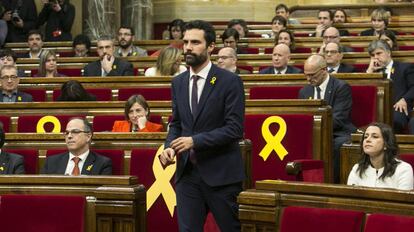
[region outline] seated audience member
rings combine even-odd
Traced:
[[[324,34],[325,30],[332,26],[334,16],[332,12],[328,10],[320,10],[318,14],[318,24],[316,28],[316,32],[311,35],[317,37],[322,37]],[[340,36],[348,36],[349,34],[350,33],[346,30],[340,30],[339,33]]]
[[[221,49],[220,50],[217,57],[217,65],[221,68],[225,69],[231,72],[238,74],[250,74],[249,70],[239,69],[237,66],[237,54],[233,48],[229,47],[225,47]]]
[[[183,36],[184,27],[185,23],[182,19],[174,19],[169,25],[169,39],[172,40],[182,40]]]
[[[334,143],[333,156],[334,179],[335,183],[339,183],[340,158],[340,147],[345,143],[350,141],[352,133],[356,132],[356,128],[351,121],[352,98],[351,87],[344,80],[337,79],[328,73],[326,61],[322,55],[316,54],[309,57],[304,64],[304,73],[309,84],[305,85],[299,92],[299,99],[323,99],[332,107],[333,129],[333,141]]]
[[[46,23],[45,30],[45,41],[71,41],[72,39],[71,29],[75,18],[75,9],[74,5],[69,2],[69,0],[53,0],[55,1],[47,0],[42,0],[43,4],[43,8],[39,14],[38,21],[38,27],[39,27]]]
[[[36,77],[65,77],[65,75],[61,74],[58,73],[57,68],[57,58],[55,52],[51,50],[47,49],[45,49],[42,53],[39,60],[39,68]]]
[[[134,46],[133,43],[135,39],[135,35],[134,31],[132,27],[125,26],[121,26],[118,31],[118,35],[117,37],[119,46],[116,50],[114,55],[117,57],[139,56],[148,56],[147,51],[137,46]]]
[[[323,42],[321,46],[320,51],[322,53],[327,43],[331,42],[335,42],[339,44],[341,39],[340,32],[334,27],[330,27],[326,29],[323,34]],[[353,52],[353,50],[351,47],[343,46],[343,52]]]
[[[374,10],[371,14],[371,16],[372,28],[370,29],[365,30],[360,33],[361,36],[379,36],[387,27],[389,23],[390,18],[390,14],[382,8],[379,8]]]
[[[1,3],[5,10],[2,15],[2,19],[7,22],[7,28],[8,32],[7,35],[6,42],[23,42],[27,40],[28,32],[36,28],[37,18],[37,10],[36,5],[34,0],[2,0]]]
[[[221,36],[221,38],[223,42],[224,47],[230,47],[234,49],[235,49],[238,54],[246,54],[246,51],[245,51],[241,48],[238,46],[239,38],[240,40],[239,34],[237,30],[233,28],[227,28],[223,33]]]
[[[347,21],[348,17],[346,11],[343,9],[336,9],[334,12],[334,19],[333,23],[336,24],[347,23],[348,19]]]
[[[150,109],[148,104],[145,99],[142,95],[132,95],[125,104],[125,110],[124,115],[125,113],[126,120],[120,121],[115,121],[113,127],[112,132],[163,132],[163,126],[159,124],[153,123],[148,120],[150,116]]]
[[[7,102],[11,103],[16,102],[32,102],[33,100],[31,95],[23,92],[18,91],[19,79],[17,75],[17,70],[16,66],[9,65],[5,65],[1,67],[0,72],[1,85],[2,93],[0,97],[0,102]]]
[[[30,32],[29,30],[27,41],[29,49],[29,52],[20,56],[23,58],[39,58],[42,51],[43,43],[43,41],[41,33],[39,30],[31,30]]]
[[[367,73],[383,73],[386,78],[393,81],[393,106],[394,110],[393,117],[393,128],[395,133],[402,133],[408,124],[409,133],[414,135],[414,121],[410,119],[413,106],[414,94],[414,65],[410,63],[405,63],[393,60],[390,47],[387,43],[381,40],[375,40],[370,43],[368,47],[368,52],[371,58]]]
[[[379,39],[385,41],[390,47],[392,51],[397,51],[398,49],[397,39],[395,33],[393,31],[389,30],[385,30],[379,34]]]
[[[114,44],[112,38],[108,36],[104,36],[99,38],[97,42],[97,52],[100,60],[94,61],[86,65],[84,69],[84,76],[130,76],[134,75],[134,72],[132,64],[128,62],[114,56]]]
[[[302,73],[302,70],[299,69],[295,67],[288,65],[288,63],[290,59],[290,50],[288,46],[284,44],[277,44],[279,45],[275,45],[273,50],[272,57],[272,62],[273,66],[265,68],[258,73],[263,74],[287,74]]]
[[[68,152],[56,155],[48,156],[41,172],[43,174],[50,174],[71,175],[75,176],[82,175],[112,175],[112,160],[89,150],[93,134],[92,126],[86,119],[80,118],[73,118],[68,123],[64,132],[66,145]]]
[[[300,22],[298,20],[290,18],[290,11],[288,7],[284,4],[278,4],[275,8],[275,14],[284,17],[286,19],[288,24],[300,24]]]
[[[76,36],[73,41],[72,46],[74,54],[74,57],[88,57],[90,52],[91,44],[91,42],[88,36],[81,34],[80,34]]]
[[[385,188],[390,188],[402,190],[413,190],[413,170],[410,164],[398,159],[398,145],[396,139],[391,127],[382,123],[372,123],[366,129],[362,138],[361,145],[362,156],[358,163],[354,165],[348,177],[347,185],[350,185]]]
[[[147,69],[145,72],[145,76],[175,76],[184,72],[187,70],[186,66],[182,65],[181,66],[182,58],[182,50],[174,47],[166,47],[161,50],[160,54],[157,59],[156,66],[157,67],[152,67]]]
[[[343,57],[343,53],[342,51],[343,47],[339,44],[335,42],[329,42],[325,47],[323,53],[326,60],[327,65],[327,69],[329,73],[351,73],[356,72],[355,68],[351,65],[347,65],[341,62]]]
[[[61,89],[61,93],[59,97],[58,96],[57,101],[96,101],[96,96],[87,92],[79,81],[75,80],[69,80],[62,85]]]
[[[24,160],[22,156],[20,155],[15,154],[6,152],[1,149],[3,146],[5,142],[5,133],[3,129],[3,125],[0,121],[0,170],[0,174],[25,174]]]
[[[296,49],[295,44],[295,40],[294,35],[291,31],[287,30],[281,30],[279,33],[277,38],[275,38],[275,44],[283,44],[287,45],[290,49],[291,52],[294,52]]]
[[[233,19],[228,23],[227,28],[231,28],[236,29],[239,34],[239,38],[241,39],[247,37],[248,33],[248,29],[246,21],[242,19]]]
[[[283,30],[287,28],[287,22],[285,18],[281,16],[275,15],[277,16],[274,16],[271,23],[272,25],[272,33],[270,34],[262,34],[262,37],[267,38],[276,38],[281,30]]]
[[[8,48],[5,48],[0,50],[0,67],[1,67],[5,65],[16,65],[16,62],[18,58],[15,52],[12,50]],[[18,69],[17,74],[20,77],[24,77],[26,76],[24,72],[24,70]]]

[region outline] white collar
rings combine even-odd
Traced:
[[[208,64],[201,70],[197,73],[194,72],[191,66],[190,67],[190,78],[194,75],[196,75],[204,79],[207,79],[208,75],[209,72],[212,66],[212,65],[211,61],[208,61]]]
[[[78,156],[77,157],[79,157],[81,161],[85,162],[88,156],[90,151],[89,152],[89,148],[87,151]],[[70,151],[69,153],[69,160],[71,160],[75,157],[77,156],[73,155]]]

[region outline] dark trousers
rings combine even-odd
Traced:
[[[408,124],[408,130],[409,134],[414,134],[414,120],[412,119],[411,118],[411,110],[409,110],[409,112],[408,116],[403,113],[395,111],[393,113],[393,129],[395,134],[400,134],[405,133],[405,129],[407,126]]]
[[[340,167],[341,169],[340,160],[340,150],[341,146],[345,143],[349,143],[351,140],[351,139],[350,135],[342,135],[340,136],[334,136],[334,144],[333,151],[334,149],[333,156],[334,154],[333,161],[333,165],[334,171],[333,169],[334,179],[334,183],[339,183],[340,181]]]
[[[238,183],[222,186],[212,187],[206,184],[202,179],[197,169],[197,167],[188,162],[184,174],[176,184],[177,207],[179,230],[181,232],[202,232],[207,213],[211,211],[215,219],[217,224],[222,232],[240,231],[240,223],[238,219],[238,210],[237,197],[242,189],[242,183]]]

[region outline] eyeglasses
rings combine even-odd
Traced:
[[[233,56],[218,56],[217,59],[224,59],[235,58]]]
[[[0,78],[3,80],[13,80],[13,81],[17,79],[18,77],[19,76],[11,75],[12,76],[5,75],[7,76],[1,76]]]
[[[90,133],[90,131],[85,131],[77,129],[73,129],[75,130],[71,130],[69,131],[67,130],[62,133],[66,136],[68,136],[70,134],[75,135],[79,135],[81,133]]]
[[[313,73],[304,73],[305,77],[308,78],[312,78],[316,76],[317,76],[317,75],[320,71],[325,69],[327,67],[323,67],[319,69],[315,72]]]
[[[339,53],[339,51],[337,50],[325,50],[324,54],[325,53],[326,54],[330,54],[334,55]]]

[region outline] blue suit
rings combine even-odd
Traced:
[[[177,155],[176,183],[177,205],[180,231],[201,231],[206,213],[210,209],[222,231],[235,231],[240,230],[240,224],[237,219],[238,209],[236,198],[241,189],[241,183],[245,177],[240,148],[238,143],[243,136],[244,108],[244,88],[241,79],[235,74],[212,65],[207,78],[199,100],[197,114],[194,119],[190,109],[189,88],[190,72],[186,71],[173,79],[172,84],[172,101],[173,119],[170,125],[165,147],[169,147],[172,140],[182,136],[192,136],[194,144],[193,148],[197,163],[193,164],[189,161],[190,150]],[[195,191],[191,185],[198,185]]]

